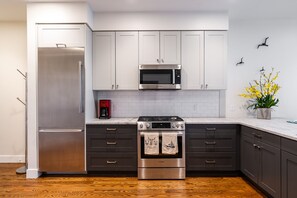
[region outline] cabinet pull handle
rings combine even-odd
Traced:
[[[108,142],[107,140],[106,144],[109,145],[116,145],[118,143],[116,141],[112,142]]]
[[[253,136],[260,139],[262,138],[262,136],[256,133],[252,133]]]
[[[205,144],[208,145],[216,145],[216,142],[214,141],[211,142],[205,141]]]
[[[255,144],[253,144],[254,148],[257,148],[257,145]]]
[[[67,47],[66,44],[58,43],[56,45],[57,48],[63,48],[61,47],[66,48]]]
[[[109,164],[116,164],[118,162],[114,160],[114,161],[107,160],[106,163]]]
[[[114,89],[114,85],[112,85],[112,89]]]
[[[206,131],[216,131],[216,128],[206,128]]]
[[[106,131],[116,131],[118,129],[116,128],[106,128]]]
[[[205,163],[208,164],[216,164],[216,160],[205,160]]]
[[[262,146],[257,146],[257,150],[258,148],[260,151],[261,147]]]
[[[157,62],[160,63],[160,61],[161,60],[157,59]]]
[[[161,58],[162,62],[163,64],[164,62],[163,58],[162,60]]]
[[[206,89],[208,88],[208,84],[205,85]]]
[[[119,85],[116,85],[116,89],[120,88],[119,87]]]

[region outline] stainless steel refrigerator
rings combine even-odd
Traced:
[[[56,173],[80,173],[85,171],[85,137],[84,94],[85,86],[84,57],[84,48],[38,48],[38,101],[39,157],[39,169],[41,172]]]

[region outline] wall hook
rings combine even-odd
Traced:
[[[26,79],[27,78],[27,74],[25,74],[18,69],[16,70]]]
[[[243,57],[242,57],[240,62],[236,63],[236,66],[242,64],[244,64],[243,59]]]
[[[266,37],[264,42],[263,43],[258,45],[257,48],[258,49],[260,48],[258,47],[264,46],[268,47],[267,41],[269,38],[270,37]]]

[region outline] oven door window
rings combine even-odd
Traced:
[[[144,153],[144,136],[141,136],[141,158],[144,159],[149,159],[166,158],[180,158],[184,157],[182,155],[183,150],[182,144],[182,140],[183,136],[177,136],[178,148],[178,153],[177,153],[174,155],[162,154],[162,137],[160,134],[159,139],[159,155],[148,155]]]
[[[140,73],[140,84],[173,84],[173,70],[165,69],[163,70],[141,70]]]

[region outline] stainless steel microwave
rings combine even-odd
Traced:
[[[176,90],[181,89],[181,65],[139,65],[139,90],[160,90],[164,89],[165,90]]]

